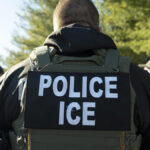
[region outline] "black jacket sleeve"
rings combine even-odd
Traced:
[[[15,66],[14,66],[7,72],[1,77],[0,78],[0,130],[6,131],[11,129],[11,125],[14,120],[18,117],[20,111],[20,107],[19,90],[20,84],[22,80],[27,74],[30,67],[29,63],[29,59],[26,59],[26,60],[20,63]]]
[[[141,134],[142,134],[142,138],[143,138],[141,150],[146,150],[150,149],[150,75],[149,73],[145,71],[133,64],[131,64],[130,68],[130,72],[131,82],[136,94],[136,102],[135,119],[135,123],[139,130],[138,132]]]

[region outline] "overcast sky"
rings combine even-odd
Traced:
[[[0,56],[5,57],[7,56],[7,50],[5,49],[9,48],[10,49],[15,47],[11,44],[11,40],[13,32],[15,28],[16,27],[15,22],[17,22],[17,17],[16,12],[18,12],[21,6],[21,4],[22,0],[0,0]]]

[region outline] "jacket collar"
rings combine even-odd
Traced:
[[[102,33],[101,33],[94,29],[90,27],[77,24],[72,24],[67,26],[66,26],[55,32],[54,32],[48,36],[44,43],[44,45],[52,46],[56,47],[59,51],[61,53],[67,55],[72,55],[80,54],[91,53],[94,51],[92,50],[105,49],[117,49],[115,44],[112,39],[108,36]]]

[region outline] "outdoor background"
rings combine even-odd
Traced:
[[[1,0],[0,3],[0,64],[6,70],[15,64],[19,62],[28,57],[31,51],[36,47],[42,45],[46,37],[53,31],[52,18],[53,11],[58,1],[59,0],[7,0],[3,1]],[[103,0],[93,0],[100,14],[100,25],[105,33],[112,37],[116,44],[121,55],[130,56],[133,62],[137,64],[144,63],[150,59],[150,0]]]

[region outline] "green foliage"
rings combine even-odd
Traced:
[[[25,52],[20,50],[21,51],[15,52],[17,51],[11,51],[10,50],[9,55],[6,60],[7,60],[7,67],[10,68],[11,66],[16,64],[28,57],[28,53]]]
[[[102,26],[104,33],[105,33],[112,37],[118,47],[118,48],[122,55],[126,55],[130,56],[135,63],[142,63],[149,59],[150,59],[150,46],[148,45],[150,42],[150,18],[149,14],[150,6],[150,0],[103,0],[93,0],[97,6],[100,13],[100,25]],[[12,42],[19,48],[19,51],[10,50],[9,56],[8,56],[6,61],[9,67],[17,63],[26,58],[33,49],[38,46],[42,45],[46,37],[53,31],[52,18],[53,11],[58,1],[59,0],[30,0],[26,1],[24,0],[24,4],[22,10],[18,16],[20,19],[20,23],[17,30],[13,36]]]
[[[149,12],[150,4],[150,0],[140,0],[136,1],[132,0],[133,1],[127,0],[105,0],[104,3],[96,2],[98,6],[98,9],[100,9],[100,19],[104,32],[112,37],[117,45],[119,50],[121,53],[121,55],[126,55],[130,56],[135,63],[142,63],[146,61],[146,60],[150,58],[150,45],[149,47],[150,39],[150,19]]]
[[[2,61],[2,56],[0,54],[0,61]]]
[[[52,21],[53,11],[58,1],[59,0],[28,0],[25,4],[25,1],[23,7],[21,14],[18,14],[18,16],[20,20],[20,22],[17,30],[13,36],[13,42],[19,49],[19,51],[10,50],[9,56],[8,56],[6,60],[9,67],[19,62],[27,57],[28,57],[29,54],[34,48],[39,46],[43,44],[45,39],[53,30],[53,25]]]

